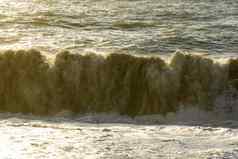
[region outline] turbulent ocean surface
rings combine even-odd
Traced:
[[[141,159],[230,159],[238,159],[238,130],[236,129],[238,125],[237,121],[227,121],[209,120],[205,125],[198,122],[182,122],[160,123],[159,116],[151,117],[142,117],[134,119],[115,115],[94,115],[78,116],[73,118],[67,117],[40,117],[26,116],[19,114],[0,114],[0,137],[1,141],[0,146],[0,158],[5,159],[27,159],[43,159],[47,158],[52,159]],[[194,116],[198,116],[199,113],[195,111]],[[149,120],[151,124],[144,122]]]
[[[46,158],[53,159],[81,158],[104,159],[158,158],[165,159],[185,158],[192,159],[238,159],[238,153],[238,37],[238,0],[233,0],[57,0],[0,0],[0,136],[0,159]]]
[[[238,47],[238,8],[238,2],[234,0],[137,0],[55,0],[1,0],[0,5],[0,49],[11,49],[36,48],[42,51],[53,53],[60,50],[65,49],[77,52],[124,52],[134,54],[170,54],[179,49],[191,52],[199,52],[211,55],[221,55],[232,56],[236,55]]]

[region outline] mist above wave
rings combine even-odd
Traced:
[[[134,116],[148,114],[165,114],[169,112],[176,112],[180,105],[193,105],[205,110],[212,110],[216,107],[221,105],[222,109],[232,111],[237,98],[236,94],[238,74],[238,59],[231,59],[225,64],[221,64],[209,59],[196,55],[181,53],[175,53],[170,62],[167,63],[158,57],[140,57],[124,54],[112,54],[105,56],[94,54],[88,54],[84,55],[76,54],[72,54],[66,51],[57,54],[53,65],[51,66],[40,52],[35,50],[21,50],[19,51],[6,51],[0,55],[0,110],[10,112],[20,112],[38,114],[52,114],[66,109],[75,113],[112,112]],[[219,102],[218,98],[223,100]]]

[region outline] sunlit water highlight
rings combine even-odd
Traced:
[[[165,55],[179,49],[191,52],[200,52],[215,56],[235,56],[237,52],[238,36],[238,2],[235,0],[225,1],[227,0],[209,0],[205,1],[189,0],[125,0],[121,1],[115,0],[84,0],[80,1],[76,0],[2,0],[0,3],[0,49],[11,49],[36,48],[41,51],[50,52],[57,50],[67,49],[76,52],[123,52],[135,54],[160,54]]]
[[[221,59],[237,56],[238,45],[238,0],[208,0],[204,1],[199,0],[97,0],[0,0],[0,50],[11,49],[13,50],[35,48],[48,55],[56,53],[64,49],[69,50],[74,53],[83,53],[87,52],[100,53],[122,53],[150,55],[168,55],[179,49],[193,54],[197,53]],[[192,122],[191,118],[196,115],[192,113],[180,116],[182,118],[162,119],[157,116],[152,116],[133,119],[127,117],[104,115],[97,117],[97,115],[86,115],[78,117],[47,117],[25,116],[18,114],[0,114],[0,159],[47,158],[51,159],[82,158],[111,158],[115,159],[138,158],[182,158],[238,158],[238,132],[237,113],[233,112],[232,117],[211,118],[217,115],[198,113],[200,119]],[[186,116],[186,120],[178,121]]]
[[[38,117],[18,115],[12,115],[2,114],[0,124],[0,159],[14,159],[35,158],[64,159],[68,158],[83,159],[87,158],[98,159],[112,158],[115,159],[129,159],[136,158],[143,159],[147,158],[154,159],[197,158],[213,158],[220,159],[225,158],[230,159],[238,157],[238,131],[237,129],[238,123],[234,121],[210,122],[203,125],[192,122],[178,122],[173,124],[147,125],[140,124],[139,119],[136,121],[127,117],[122,117],[114,115],[108,118],[108,115],[102,115],[98,117],[94,115],[88,115],[74,118],[64,117]],[[105,123],[94,123],[96,119],[103,121]],[[109,123],[112,121],[116,122],[119,121],[120,123]]]

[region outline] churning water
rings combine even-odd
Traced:
[[[0,50],[12,50],[0,52],[0,111],[5,113],[0,114],[0,158],[7,159],[24,158],[94,158],[113,158],[117,159],[136,158],[192,158],[238,158],[238,125],[237,121],[238,103],[238,1],[233,0],[83,0],[0,0]],[[28,115],[6,113],[28,113]],[[35,115],[47,115],[40,117]]]
[[[90,115],[72,118],[54,117],[38,117],[18,115],[1,114],[0,129],[0,137],[1,141],[0,148],[0,158],[5,159],[13,159],[17,158],[22,159],[31,158],[46,159],[44,158],[55,159],[66,159],[70,158],[75,159],[145,159],[182,159],[186,158],[191,159],[237,159],[238,155],[238,130],[234,127],[238,127],[238,123],[234,121],[219,122],[217,121],[210,121],[205,125],[195,126],[199,123],[175,123],[167,125],[162,124],[158,125],[146,125],[140,124],[139,119],[135,120],[125,117],[121,117],[113,115],[107,115],[96,116]],[[99,119],[104,122],[100,124],[94,122]],[[110,123],[115,121],[120,123]]]

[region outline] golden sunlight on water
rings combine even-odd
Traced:
[[[163,0],[159,2],[151,0],[122,1],[112,0],[106,1],[84,0],[86,1],[70,0],[49,0],[45,1],[37,0],[2,0],[0,3],[0,49],[18,49],[35,48],[46,53],[58,52],[63,49],[67,49],[73,52],[97,52],[102,53],[109,52],[120,52],[136,54],[160,54],[158,55],[170,54],[179,49],[191,52],[201,52],[209,54],[207,55],[235,56],[237,48],[237,29],[238,24],[237,15],[237,3],[235,0],[227,1],[222,0],[214,1],[197,1],[193,0],[189,1],[183,0],[178,2]]]
[[[36,117],[15,116],[2,119],[0,125],[0,137],[1,141],[0,148],[0,158],[5,159],[12,159],[37,158],[41,159],[46,158],[52,159],[81,158],[91,158],[95,159],[104,158],[137,158],[141,159],[148,158],[160,158],[162,159],[169,158],[236,158],[238,155],[237,143],[238,139],[237,137],[238,133],[237,129],[219,127],[215,128],[207,126],[199,126],[173,125],[151,125],[113,124],[92,124],[82,123],[64,118],[52,118],[48,119]],[[233,125],[238,124],[233,122]],[[85,118],[91,118],[89,116]]]
[[[238,0],[178,0],[45,0],[0,0],[0,110],[6,113],[0,113],[0,159],[69,159],[133,159],[169,159],[200,158],[213,159],[238,159],[238,119],[237,115],[238,91]],[[49,116],[35,116],[40,114]]]

